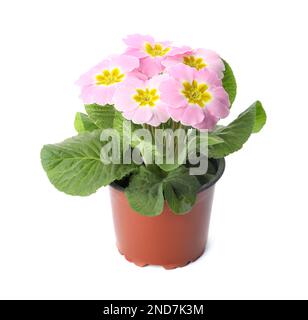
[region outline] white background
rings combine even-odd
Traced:
[[[17,1],[9,0],[0,3],[0,99],[1,103],[0,212],[0,298],[55,299],[177,299],[230,299],[308,298],[307,118],[308,114],[308,88],[307,1],[228,1],[187,0],[167,1],[158,0],[102,1]],[[73,121],[75,112],[84,110],[74,83],[79,75],[111,53],[121,52],[124,48],[121,39],[129,33],[151,34],[159,40],[173,40],[177,43],[214,49],[231,64],[238,81],[238,95],[228,122],[258,98],[262,101],[268,113],[268,123],[261,133],[252,137],[241,151],[228,157],[225,174],[217,185],[212,214],[209,244],[205,255],[196,262],[184,268],[168,271],[158,267],[139,268],[128,262],[117,252],[113,231],[108,188],[102,189],[92,196],[84,198],[68,196],[57,191],[49,182],[40,164],[39,152],[43,144],[58,142],[74,134]]]

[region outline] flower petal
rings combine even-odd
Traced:
[[[152,107],[140,107],[133,111],[132,119],[131,119],[134,123],[139,124],[146,123],[150,121],[152,119],[153,115],[151,108]]]
[[[144,74],[140,71],[136,69],[137,70],[134,70],[129,73],[128,72],[128,77],[136,78],[141,80],[144,81],[148,80],[148,79],[147,75]]]
[[[166,74],[161,74],[154,76],[149,80],[147,81],[146,85],[152,88],[153,87],[159,89],[162,82],[163,83],[165,81],[170,79],[170,77]]]
[[[201,131],[208,130],[213,130],[216,125],[216,124],[219,119],[210,114],[209,112],[205,111],[204,116],[205,114],[203,121],[200,123],[196,124],[193,126]]]
[[[177,108],[173,108],[169,106],[168,107],[168,112],[170,116],[173,120],[177,122],[180,121],[181,121],[182,116],[185,110],[185,107]]]
[[[202,48],[195,50],[194,54],[198,56],[202,57],[207,65],[206,69],[209,69],[215,72],[220,79],[223,77],[223,72],[225,69],[224,63],[223,62],[219,55],[215,52],[211,50],[201,49]]]
[[[161,102],[159,102],[153,109],[153,113],[157,119],[158,119],[160,123],[165,123],[170,117],[168,111],[167,105]]]
[[[207,69],[205,69],[198,72],[195,72],[195,79],[199,82],[204,82],[210,87],[218,86],[222,86],[222,82],[221,81],[218,77],[216,73],[214,71]]]
[[[224,118],[228,116],[230,111],[228,105],[220,102],[218,99],[214,99],[213,101],[206,105],[207,110],[213,115],[219,118]]]
[[[193,50],[188,46],[183,46],[181,47],[172,47],[169,53],[169,56],[172,56],[183,55],[191,52]]]
[[[118,67],[126,73],[131,71],[139,67],[139,59],[135,57],[122,54],[124,55],[115,55],[111,57],[111,63],[112,67]]]
[[[152,126],[156,127],[160,125],[161,123],[161,122],[155,113],[153,113],[153,116],[147,123],[151,125]]]
[[[85,87],[82,89],[80,97],[86,105],[87,104],[95,103],[103,105],[108,104],[112,104],[113,102],[113,96],[115,91],[115,87],[111,86],[111,87],[102,86],[90,85],[92,86]]]
[[[133,56],[139,58],[139,59],[148,56],[146,52],[145,51],[133,48],[129,48],[125,51],[125,55]]]
[[[215,98],[216,99],[217,99],[222,103],[228,105],[228,107],[230,107],[230,103],[228,94],[223,87],[214,87],[216,88],[211,88],[211,92]]]
[[[161,100],[172,107],[172,108],[176,108],[184,106],[186,104],[186,100],[182,94],[181,95],[181,90],[182,88],[180,83],[174,79],[170,78],[161,83],[159,88],[160,90],[161,96]]]
[[[181,82],[186,81],[191,82],[194,80],[195,76],[195,74],[194,69],[187,66],[183,64],[177,64],[167,69],[167,73],[172,77]]]
[[[151,43],[152,45],[154,42],[154,38],[148,35],[132,34],[133,35],[129,35],[124,39],[123,40],[126,45],[130,47],[139,49],[147,42]]]
[[[162,72],[164,68],[161,63],[161,59],[162,60],[160,57],[158,58],[145,57],[140,60],[140,71],[146,75],[150,78]]]
[[[189,107],[187,107],[182,115],[181,120],[181,122],[185,125],[193,125],[202,122],[204,118],[204,113],[202,109],[199,106],[195,105],[189,105]]]
[[[86,86],[92,84],[94,84],[96,79],[95,80],[95,75],[102,72],[102,70],[107,69],[109,68],[110,64],[110,60],[106,59],[104,60],[95,66],[93,67],[87,72],[80,76],[80,77],[76,82],[76,84],[82,87],[82,86]]]
[[[137,109],[139,105],[138,104],[132,97],[134,95],[135,89],[134,87],[130,87],[120,86],[116,91],[114,95],[113,102],[116,109],[120,111],[131,111]]]
[[[162,61],[162,65],[166,67],[167,68],[169,68],[175,65],[182,63],[182,56],[180,55],[176,55],[178,56],[167,57],[163,60]]]

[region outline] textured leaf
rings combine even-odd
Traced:
[[[196,131],[194,136],[187,138],[187,150],[182,150],[182,153],[181,151],[178,158],[175,154],[175,163],[171,164],[163,163],[158,165],[161,169],[167,172],[173,171],[179,167],[183,164],[184,164],[187,159],[187,153],[194,152],[194,154],[200,152],[200,144],[206,145],[209,146],[217,144],[222,143],[225,141],[213,133],[209,132],[207,135],[203,135],[199,133],[201,132]],[[191,132],[187,134],[189,135],[194,133],[192,132]]]
[[[154,216],[158,215],[162,212],[165,198],[169,206],[174,213],[181,214],[185,213],[191,209],[196,199],[196,194],[200,186],[198,179],[194,176],[189,175],[189,171],[186,167],[182,166],[172,171],[167,173],[163,171],[156,165],[149,165],[148,167],[140,166],[140,171],[132,176],[130,183],[125,192],[132,208],[136,211],[144,215],[150,216]]]
[[[226,91],[227,91],[231,105],[232,105],[235,99],[237,90],[237,86],[235,78],[232,70],[229,64],[224,60],[223,60],[225,67],[224,76],[222,80],[223,86]]]
[[[176,169],[183,164],[183,162],[181,163],[177,162],[179,163],[175,162],[174,164],[168,164],[166,163],[158,164],[159,167],[166,172],[168,172],[172,171]]]
[[[214,133],[209,132],[208,135],[208,145],[211,146],[209,145],[213,145],[225,142],[222,140],[224,139],[222,139],[214,134]]]
[[[123,135],[123,124],[125,120],[125,119],[120,112],[116,111],[115,114],[113,121],[113,128],[117,130],[122,138]],[[124,133],[125,135],[125,132]]]
[[[89,119],[88,115],[87,115],[83,113],[77,112],[75,117],[74,126],[77,132],[79,133],[87,131],[92,131],[98,129],[98,128],[94,123],[94,122]]]
[[[162,178],[158,170],[157,172],[157,167],[152,165],[147,167],[141,166],[138,173],[134,174],[131,179],[129,185],[125,191],[126,195],[131,206],[134,210],[144,215],[150,216],[154,216],[158,215],[162,212],[164,204],[163,187],[162,182]]]
[[[85,108],[88,115],[90,119],[91,120],[95,123],[98,128],[105,129],[113,128],[113,124],[116,110],[115,109],[113,105],[109,105],[107,104],[103,106],[102,105],[94,104],[88,104],[90,105],[85,105]]]
[[[182,214],[186,213],[191,209],[194,204],[196,200],[196,195],[199,188],[200,184],[195,176],[189,175],[189,171],[186,167],[182,166],[168,173],[167,177],[165,177],[163,181],[163,185],[164,195],[167,202],[172,211],[177,214]]]
[[[142,126],[137,124],[135,124],[131,121],[125,119],[122,115],[122,113],[116,110],[115,111],[113,122],[113,126],[112,127],[116,130],[117,130],[120,135],[121,139],[122,138],[125,136],[131,140],[133,132],[138,129],[142,129]],[[134,146],[134,143],[131,144]]]
[[[264,116],[259,116],[257,119],[257,114],[265,114],[261,103],[257,101],[247,109],[247,110],[240,114],[238,118],[225,127],[220,125],[213,133],[225,142],[209,146],[209,158],[222,158],[242,148],[243,144],[247,141],[251,134],[254,132],[255,128],[260,130],[264,124],[265,120]]]
[[[209,182],[216,176],[217,170],[216,166],[215,166],[211,160],[212,159],[208,159],[208,168],[206,173],[202,175],[196,175],[196,177],[201,185],[203,185]]]
[[[106,165],[101,162],[100,158],[100,154],[103,144],[100,140],[100,134],[101,130],[94,130],[96,131],[82,133],[77,136],[68,139],[60,143],[51,145],[45,145],[41,152],[41,161],[51,183],[59,190],[71,195],[85,196],[95,192],[100,187],[110,184],[112,181],[121,179],[136,169],[135,165],[110,164]]]
[[[262,129],[266,122],[266,118],[267,119],[265,111],[260,101],[256,101],[256,117],[254,126],[253,131],[253,133],[257,133],[258,132]]]

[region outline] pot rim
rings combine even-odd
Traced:
[[[214,178],[207,183],[201,186],[197,193],[199,193],[207,189],[216,184],[216,182],[220,179],[224,172],[225,168],[225,158],[222,158],[218,159],[209,159],[216,162],[215,163],[217,170],[215,175]]]
[[[197,193],[199,193],[207,189],[216,184],[216,182],[220,179],[224,172],[225,168],[225,158],[215,159],[212,158],[211,161],[214,161],[217,169],[217,171],[213,179],[207,183],[201,186]],[[110,182],[109,186],[117,190],[124,192],[125,188],[121,186],[117,183],[115,181],[111,183]]]

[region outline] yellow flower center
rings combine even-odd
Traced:
[[[183,87],[182,93],[186,98],[190,104],[196,104],[200,106],[201,108],[205,107],[206,103],[211,100],[212,97],[210,93],[207,91],[208,87],[205,83],[200,83],[200,84],[195,80],[194,80],[190,83],[186,81],[182,83]]]
[[[124,74],[121,74],[120,70],[117,68],[112,69],[111,71],[107,69],[102,71],[102,73],[96,75],[96,85],[103,85],[108,86],[123,81],[123,80],[125,76]]]
[[[157,100],[160,98],[158,94],[157,93],[157,89],[152,89],[146,88],[145,90],[141,89],[136,89],[137,94],[134,95],[133,98],[138,104],[139,102],[139,106],[147,106],[154,107]]]
[[[207,65],[204,60],[200,57],[190,56],[184,56],[183,59],[183,63],[189,66],[198,70],[198,71],[207,66]]]
[[[155,57],[161,57],[167,54],[170,50],[170,48],[168,47],[164,48],[161,44],[157,43],[153,46],[149,43],[146,43],[145,46],[145,50],[150,56]]]

